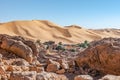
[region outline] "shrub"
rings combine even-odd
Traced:
[[[61,50],[62,48],[62,46],[58,45],[56,48],[56,50]]]
[[[75,52],[75,49],[70,49],[71,52]]]
[[[78,44],[79,47],[86,48],[90,45],[89,44],[87,40],[85,40],[84,43]]]

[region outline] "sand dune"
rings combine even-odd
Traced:
[[[64,27],[45,20],[33,20],[31,21],[14,21],[6,23],[1,23],[0,26],[0,34],[5,34],[21,36],[36,40],[38,39],[42,41],[42,42],[52,40],[58,42],[70,43],[74,43],[83,42],[85,40],[91,41],[100,39],[106,37],[120,37],[120,30],[116,29],[104,29],[98,30],[86,29],[75,25],[67,26]]]

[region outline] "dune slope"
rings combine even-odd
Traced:
[[[52,40],[52,41],[68,43],[74,43],[83,42],[85,40],[91,41],[100,39],[106,37],[120,37],[120,30],[114,29],[109,29],[99,30],[95,30],[85,29],[75,25],[68,26],[66,27],[60,26],[49,21],[43,20],[32,20],[30,21],[14,21],[6,23],[1,23],[0,26],[0,34],[4,34],[20,36],[25,37],[36,40],[38,39],[42,41],[42,42]]]

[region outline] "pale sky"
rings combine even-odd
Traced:
[[[93,28],[91,29],[98,28],[119,28],[120,30],[120,0],[0,0],[0,22],[5,22],[17,20],[48,20],[62,26],[66,26],[74,24],[87,28]]]

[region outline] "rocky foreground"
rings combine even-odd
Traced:
[[[72,45],[59,43],[59,44],[54,43],[56,42],[51,41],[43,43],[42,44],[39,40],[35,41],[30,40],[19,36],[11,36],[3,34],[1,34],[0,37],[0,80],[120,80],[120,38],[105,38],[101,40],[92,42],[87,45],[76,44]]]

